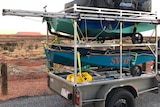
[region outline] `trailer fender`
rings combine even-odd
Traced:
[[[106,85],[102,87],[101,87],[97,94],[97,98],[100,99],[104,99],[100,102],[96,102],[95,105],[95,107],[105,107],[105,102],[109,93],[116,89],[121,88],[128,90],[134,97],[134,98],[138,96],[138,92],[136,88],[130,85],[114,86],[116,85]]]

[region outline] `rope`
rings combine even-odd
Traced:
[[[86,81],[86,78],[82,73],[81,65],[80,52],[77,52],[78,65],[79,69],[79,73],[78,73],[80,77],[82,80],[82,81]]]
[[[85,20],[85,31],[86,39],[88,42],[88,37],[87,33],[88,35],[87,31],[87,27],[86,16],[84,20]]]
[[[148,37],[148,42],[150,42],[151,38],[152,38],[154,33],[155,33],[155,30],[153,30],[151,35],[149,39]]]
[[[85,38],[79,26],[80,25],[77,25],[78,29],[78,30],[82,36],[82,38]]]
[[[76,32],[76,35],[79,42],[80,42],[80,38],[78,32]],[[71,18],[73,29],[74,27],[73,20]]]
[[[53,39],[52,43],[57,44],[61,43],[60,42],[59,38],[56,34]]]
[[[101,28],[102,28],[102,31],[100,32],[95,36],[95,38],[91,39],[93,40],[98,37],[98,36],[101,35],[103,32],[109,33],[107,31],[108,30],[108,27],[105,26],[103,25],[102,20],[100,20]],[[118,27],[120,22],[117,23],[116,27],[112,31],[113,32],[118,29]],[[104,26],[104,27],[103,26]]]
[[[138,53],[135,53],[135,55],[133,59],[131,61],[131,66],[132,66],[136,64],[137,56],[138,58]]]

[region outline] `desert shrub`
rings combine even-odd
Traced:
[[[30,45],[29,44],[27,48],[29,49],[27,50],[33,50],[33,45],[31,44]]]
[[[8,42],[1,45],[1,46],[3,50],[10,50],[8,51],[13,52],[15,48],[17,45],[17,43],[12,43]]]
[[[15,48],[15,47],[12,46],[8,48],[9,53],[10,52],[14,52]]]
[[[3,50],[8,50],[8,47],[5,45],[3,45],[2,49],[3,47]]]
[[[38,49],[38,44],[35,44],[35,49]]]
[[[7,52],[3,52],[2,54],[7,54]]]
[[[16,55],[13,57],[17,58],[20,56]]]
[[[24,44],[22,41],[20,44],[20,48],[22,48]]]
[[[17,46],[17,43],[12,43],[8,42],[4,45],[9,46]]]

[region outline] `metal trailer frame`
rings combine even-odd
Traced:
[[[77,34],[76,36],[77,28],[77,20],[74,20],[74,77],[78,76],[77,75],[77,55],[76,55],[78,46],[79,47],[100,47],[115,46],[119,46],[120,48],[120,74],[119,79],[112,80],[108,79],[101,79],[97,81],[90,82],[84,83],[76,83],[75,77],[73,83],[71,83],[63,79],[58,76],[51,73],[49,73],[49,79],[48,84],[51,89],[52,90],[56,92],[62,96],[68,99],[72,100],[74,105],[80,107],[86,104],[92,104],[96,107],[105,107],[106,100],[108,95],[114,90],[121,88],[123,88],[129,91],[135,98],[139,96],[139,94],[150,91],[157,91],[158,89],[158,82],[156,78],[157,71],[157,67],[155,67],[155,73],[153,74],[144,74],[143,76],[137,77],[133,77],[125,78],[123,77],[122,68],[122,47],[125,46],[148,46],[155,55],[156,57],[156,63],[157,61],[157,52],[158,51],[154,52],[151,46],[155,45],[157,51],[157,37],[156,35],[156,43],[133,44],[123,44],[122,41],[122,25],[123,21],[136,22],[144,22],[157,23],[156,14],[145,12],[141,12],[118,10],[103,9],[99,8],[85,7],[75,5],[69,9],[73,10],[73,13],[80,13],[80,19],[104,20],[109,20],[111,21],[116,20],[120,21],[120,43],[118,44],[97,44],[99,45],[88,44],[80,45],[82,44],[77,44]],[[78,106],[77,103],[76,105],[77,95],[80,96],[80,102]],[[149,16],[153,18],[150,19],[144,19]],[[70,95],[75,97],[71,98],[70,99]],[[84,14],[82,13],[88,13],[86,14],[82,15]],[[156,27],[155,30],[157,30]]]
[[[99,8],[85,7],[75,5],[69,9],[73,10],[73,13],[80,13],[79,19],[83,19],[102,20],[107,20],[114,21],[112,20],[120,21],[120,43],[118,44],[102,44],[96,45],[90,44],[80,45],[82,44],[77,44],[77,34],[76,36],[77,28],[77,20],[74,20],[74,77],[78,76],[77,75],[77,55],[76,55],[78,46],[79,47],[100,47],[115,46],[119,46],[120,48],[120,75],[119,79],[113,80],[106,79],[102,80],[101,79],[97,81],[84,83],[76,83],[75,77],[73,83],[71,83],[63,79],[58,76],[51,73],[49,73],[49,79],[48,84],[51,89],[66,98],[71,100],[75,103],[77,98],[76,95],[80,96],[80,102],[79,106],[82,106],[89,103],[94,103],[94,106],[99,107],[105,107],[105,103],[108,95],[109,95],[109,93],[116,89],[121,88],[123,88],[130,91],[134,97],[138,97],[139,95],[140,94],[145,92],[158,90],[158,82],[156,78],[157,70],[156,68],[155,70],[155,74],[146,74],[142,76],[138,77],[135,77],[123,78],[122,67],[122,47],[125,46],[148,46],[155,55],[156,57],[156,63],[157,61],[157,51],[154,53],[153,49],[151,47],[153,44],[157,49],[157,35],[156,38],[156,43],[135,44],[123,44],[122,41],[122,25],[123,21],[136,22],[144,22],[157,23],[156,14],[144,12],[135,12],[131,11],[117,10],[103,9]],[[144,19],[149,16],[156,19]],[[70,95],[76,97],[70,98]],[[59,83],[63,83],[60,86]],[[86,14],[82,15],[84,14],[82,13],[88,13]],[[157,30],[156,27],[155,30]],[[77,104],[74,105],[77,106]]]
[[[158,54],[157,50],[158,50],[157,46],[158,40],[157,33],[157,27],[155,27],[155,33],[156,43],[152,43],[132,44],[123,44],[122,39],[122,25],[123,21],[134,22],[142,22],[158,24],[159,22],[157,18],[156,14],[148,12],[132,11],[99,8],[89,7],[78,6],[75,4],[74,6],[59,13],[44,12],[30,11],[16,10],[4,9],[3,11],[3,15],[25,16],[34,17],[52,17],[50,18],[56,17],[69,18],[74,19],[74,45],[70,45],[74,47],[74,77],[76,77],[77,75],[77,48],[80,47],[104,47],[113,46],[120,47],[120,69],[119,78],[115,79],[106,78],[99,76],[95,77],[98,79],[88,82],[77,83],[75,78],[74,78],[74,82],[70,82],[68,81],[64,78],[65,74],[59,75],[57,75],[51,72],[48,72],[48,87],[55,92],[60,95],[64,97],[69,101],[76,107],[81,107],[86,104],[94,104],[95,107],[105,107],[106,105],[106,100],[108,97],[108,95],[118,89],[124,89],[129,91],[134,97],[135,98],[139,96],[139,94],[150,91],[158,91],[158,82],[156,78],[157,73],[158,75],[157,68],[157,54]],[[101,44],[80,44],[82,43],[77,44],[77,34],[76,36],[77,28],[77,20],[84,19],[88,19],[97,20],[101,20],[120,21],[120,43],[118,44],[105,44],[107,43]],[[156,58],[155,71],[153,74],[143,74],[140,76],[135,77],[129,76],[124,76],[122,70],[122,50],[124,46],[146,46],[150,48],[153,53],[154,53]],[[62,13],[68,10],[72,10],[74,12],[68,13]],[[151,46],[155,46],[155,53],[154,51],[151,47]]]

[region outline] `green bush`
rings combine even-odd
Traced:
[[[14,51],[16,46],[17,46],[17,43],[13,43],[7,42],[8,43],[1,44],[1,48],[4,50],[8,50],[9,52],[13,52]]]
[[[10,52],[14,52],[15,48],[16,47],[10,46],[12,47],[9,47],[8,51]]]

